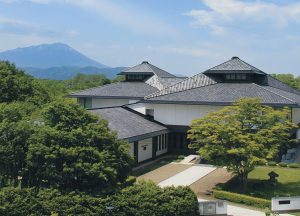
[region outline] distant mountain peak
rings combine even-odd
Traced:
[[[96,61],[82,54],[73,48],[66,44],[57,42],[58,43],[47,44],[43,44],[26,47],[18,48],[2,52],[0,52],[0,60],[7,60],[15,63],[19,67],[31,67],[42,68],[57,67],[68,66],[83,67],[92,66],[100,68],[106,68],[109,67]]]

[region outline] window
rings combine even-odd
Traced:
[[[225,74],[225,79],[228,80],[247,80],[247,74],[240,74],[242,73],[238,74],[233,73],[231,74]]]
[[[279,200],[279,205],[290,204],[290,200],[281,200],[280,202]]]
[[[84,108],[92,108],[92,99],[90,98],[78,98],[78,102],[80,105],[81,106]]]

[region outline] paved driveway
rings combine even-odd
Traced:
[[[207,175],[216,169],[217,168],[213,166],[203,165],[195,165],[191,167],[167,179],[159,183],[158,185],[162,187],[173,186],[188,186],[205,176]]]

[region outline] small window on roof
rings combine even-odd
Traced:
[[[246,80],[246,74],[241,74],[241,78],[242,80]]]
[[[236,78],[235,74],[230,74],[230,78],[231,80],[235,80]]]

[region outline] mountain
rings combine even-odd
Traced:
[[[21,68],[27,73],[37,78],[63,80],[68,79],[74,76],[78,73],[89,74],[101,74],[105,75],[109,78],[114,78],[116,75],[118,73],[125,69],[124,67],[111,68],[103,64],[91,59],[77,51],[71,47],[65,44],[61,43],[54,43],[52,44],[44,44],[22,48],[18,48],[6,51],[0,52],[0,60],[6,60],[15,63],[17,67]]]
[[[106,68],[108,67],[89,58],[85,56],[69,46],[65,44],[59,43],[52,44],[42,44],[40,45],[14,49],[2,52],[0,52],[0,60],[7,60],[15,63],[18,67],[22,67],[22,68],[26,67],[47,68],[51,67],[72,66],[82,67],[91,66],[102,68]]]
[[[111,79],[115,78],[117,74],[126,69],[125,67],[107,68],[99,68],[91,66],[83,67],[61,66],[63,67],[52,67],[44,69],[31,67],[25,67],[21,68],[29,74],[37,78],[42,79],[47,79],[64,80],[72,78],[74,76],[79,73],[86,74],[102,74]]]

